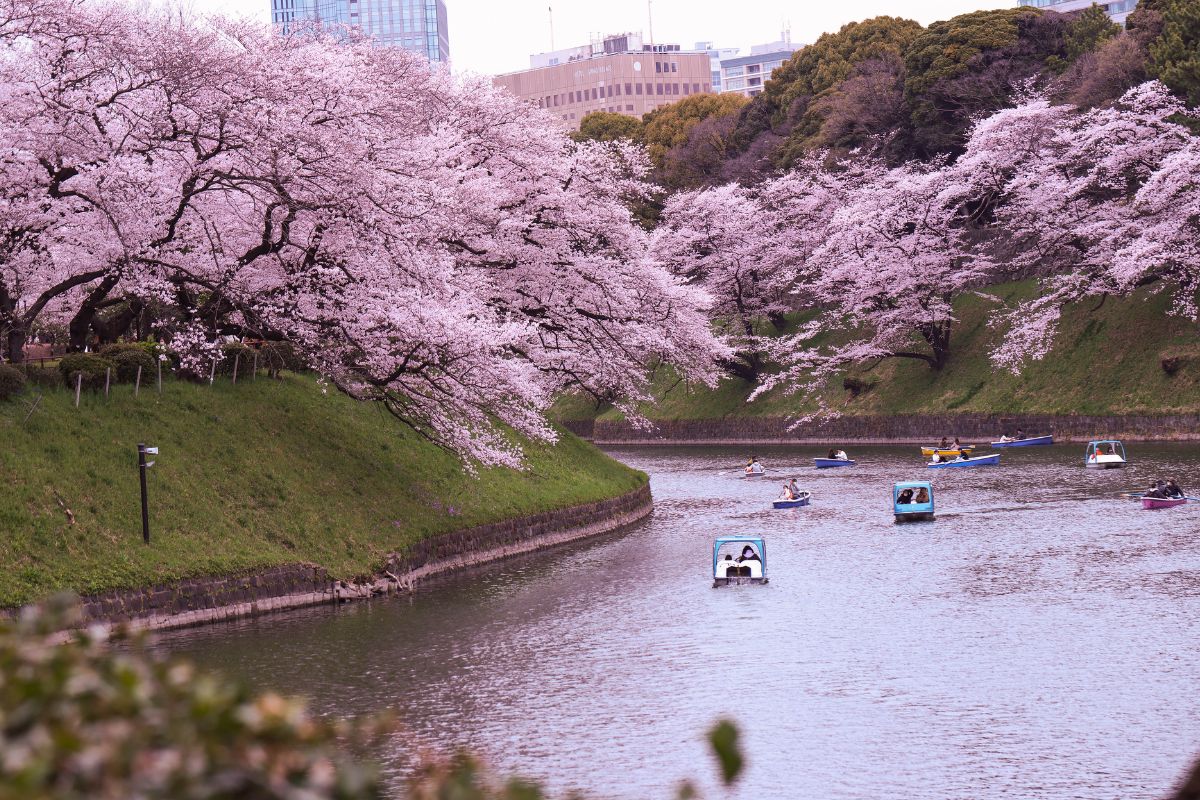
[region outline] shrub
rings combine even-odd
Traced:
[[[138,640],[115,651],[101,634],[79,630],[60,640],[53,632],[79,620],[78,608],[57,600],[49,612],[23,614],[19,622],[0,621],[0,741],[12,758],[0,759],[0,797],[13,798],[251,798],[269,800],[304,797],[313,800],[375,800],[383,795],[375,768],[350,762],[338,747],[339,736],[366,743],[386,730],[378,721],[339,723],[309,716],[300,702],[271,694],[255,695],[241,685],[198,673],[187,662],[170,662],[148,653]]]
[[[20,393],[24,388],[26,382],[26,378],[19,369],[5,364],[0,364],[0,400],[8,400]]]
[[[114,372],[119,382],[130,383],[136,381],[138,366],[142,369],[142,382],[149,380],[155,374],[156,359],[141,348],[136,346],[132,349],[125,349],[114,354],[111,358],[115,368]]]
[[[232,376],[236,362],[240,379],[248,377],[251,370],[254,356],[254,349],[240,342],[230,342],[222,345],[222,356],[217,368],[217,374],[228,376]]]
[[[145,342],[120,342],[108,344],[101,347],[98,352],[102,357],[113,359],[120,353],[129,352],[136,352],[145,353],[152,358],[156,358],[162,348],[157,343],[147,341]]]
[[[74,389],[76,384],[76,375],[82,375],[82,387],[90,389],[102,389],[105,383],[106,371],[113,366],[113,362],[106,358],[91,353],[72,353],[63,357],[59,364],[59,371],[67,388]]]
[[[35,367],[25,363],[24,370],[26,381],[30,385],[45,389],[55,389],[62,386],[63,379],[56,367]]]

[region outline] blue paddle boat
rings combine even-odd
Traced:
[[[893,491],[893,501],[895,522],[903,522],[921,520],[932,520],[934,516],[934,495],[932,483],[925,481],[909,481],[894,484]]]
[[[931,462],[926,465],[930,468],[976,467],[980,466],[999,465],[1000,461],[1000,454],[990,454],[992,455],[965,458],[953,459],[937,462]]]
[[[757,536],[739,537],[719,537],[714,541],[712,571],[714,587],[735,584],[764,584],[768,582],[766,564],[765,539]]]
[[[1053,444],[1053,435],[1045,435],[1047,436],[1030,437],[1015,439],[1002,439],[998,441],[991,442],[992,448],[1019,447],[1049,445]]]
[[[778,509],[794,508],[808,506],[811,499],[811,492],[803,491],[794,499],[778,499],[773,502],[773,508]]]
[[[814,459],[816,469],[854,466],[856,462],[850,459],[834,459],[819,457]]]

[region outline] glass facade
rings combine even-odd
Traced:
[[[1020,6],[1028,6],[1066,13],[1083,9],[1088,7],[1094,3],[1107,12],[1111,18],[1118,22],[1124,23],[1129,14],[1137,6],[1137,0],[1019,0]]]
[[[446,0],[270,0],[272,21],[286,31],[289,25],[299,20],[316,19],[327,25],[342,25],[358,29],[383,46],[397,47],[424,54],[431,62],[449,62]]]

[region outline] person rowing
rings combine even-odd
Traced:
[[[1166,482],[1164,489],[1168,497],[1175,499],[1183,498],[1185,495],[1183,491],[1173,477]]]
[[[752,457],[748,462],[745,468],[746,474],[763,474],[766,470],[756,457]]]

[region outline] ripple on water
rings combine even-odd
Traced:
[[[720,715],[739,721],[750,760],[739,798],[1149,798],[1163,795],[1200,747],[1200,718],[1181,709],[1200,684],[1200,505],[1149,513],[1116,495],[1169,472],[1187,486],[1200,486],[1200,447],[1131,445],[1127,470],[1085,471],[1080,445],[1005,451],[1001,468],[935,471],[939,519],[929,524],[894,525],[890,512],[890,482],[931,476],[914,448],[860,448],[853,469],[817,471],[805,466],[822,448],[758,448],[757,454],[815,493],[812,507],[775,511],[768,507],[780,480],[743,481],[733,472],[746,453],[722,448],[624,449],[613,454],[652,475],[656,512],[630,531],[506,564],[478,576],[448,581],[403,600],[301,612],[163,636],[161,646],[268,686],[311,695],[318,713],[356,713],[387,708],[399,711],[409,730],[384,755],[393,780],[402,781],[414,758],[413,740],[440,752],[462,743],[481,752],[500,769],[536,777],[557,791],[576,786],[612,798],[667,798],[678,778],[695,777],[717,797],[701,734]],[[770,585],[713,590],[708,579],[711,539],[725,533],[762,533],[768,538]]]

